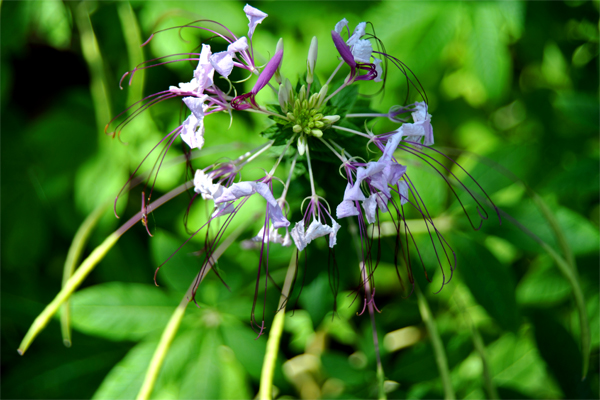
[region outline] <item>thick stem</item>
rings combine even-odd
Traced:
[[[141,220],[143,213],[139,212],[114,232],[85,259],[70,279],[64,284],[62,289],[53,300],[34,321],[21,343],[17,351],[21,355],[23,355],[37,335],[41,332],[61,306],[80,285],[98,263],[103,259],[106,254],[114,245],[123,234],[134,225]],[[169,200],[182,193],[190,186],[191,182],[188,182],[161,197],[146,207],[148,213],[154,210]]]
[[[430,337],[442,383],[446,400],[452,400],[456,398],[451,382],[446,353],[440,336],[437,327],[426,299],[415,280],[414,286],[417,297],[418,305],[422,319],[426,326]]]
[[[260,381],[260,387],[258,397],[262,400],[273,400],[273,395],[272,393],[274,372],[282,333],[284,325],[285,311],[296,269],[296,253],[294,252],[290,261],[284,282],[282,293],[279,300],[278,311],[274,318],[267,342],[267,347],[263,363]]]
[[[62,287],[64,288],[68,281],[72,276],[76,266],[79,261],[82,252],[93,229],[106,209],[112,202],[107,202],[97,207],[84,221],[76,233],[74,237],[66,258],[63,271],[63,278]],[[71,337],[70,318],[70,305],[68,299],[61,307],[61,312],[60,317],[63,342],[66,347],[70,347],[72,343]]]
[[[255,222],[257,217],[250,219],[244,224],[236,229],[215,251],[205,263],[190,286],[167,324],[152,358],[143,383],[137,396],[137,400],[143,400],[148,399],[154,387],[166,355],[182,321],[187,306],[192,299],[195,287],[201,283],[212,267],[217,262],[219,258],[236,239],[247,229],[250,224]]]

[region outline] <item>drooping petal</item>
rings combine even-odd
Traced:
[[[360,40],[353,46],[351,51],[355,61],[365,63],[370,63],[370,60],[373,49],[370,40]]]
[[[388,138],[383,154],[383,156],[379,159],[389,161],[392,159],[393,155],[404,135],[403,130],[405,129],[401,125],[390,138]]]
[[[224,52],[219,52],[214,54],[210,56],[210,63],[219,74],[227,78],[231,73],[234,65],[233,62],[233,54],[227,51],[222,51]]]
[[[302,221],[296,223],[295,227],[291,230],[291,235],[293,239],[295,244],[299,251],[303,251],[304,249],[307,245],[308,244],[305,239],[304,224],[304,220],[300,220]]]
[[[214,197],[221,195],[223,189],[220,184],[214,184],[212,180],[202,169],[198,169],[195,174],[194,181],[194,191],[202,196],[203,199],[214,199]]]
[[[228,47],[227,51],[231,53],[235,53],[244,51],[248,49],[247,37],[241,37],[236,41],[228,45]]]
[[[336,24],[334,29],[335,31],[336,32],[341,35],[343,29],[348,26],[348,20],[345,18],[342,19],[342,20],[337,23]]]
[[[398,184],[398,189],[400,194],[401,200],[401,205],[403,205],[408,202],[408,186],[406,182],[401,180]]]
[[[208,95],[204,95],[200,97],[187,97],[183,98],[183,101],[188,107],[196,117],[198,120],[202,120],[204,118],[206,110],[208,107],[204,102],[208,99]]]
[[[213,66],[210,61],[210,58],[212,54],[211,50],[210,45],[202,44],[202,50],[200,56],[199,64],[194,72],[194,78],[198,87],[197,88],[198,95],[203,94],[204,90],[209,87],[213,85],[214,72],[215,70]]]
[[[336,211],[336,215],[338,219],[347,217],[351,216],[355,216],[359,215],[358,209],[357,209],[355,204],[354,201],[346,200],[344,200],[337,206]]]
[[[242,197],[249,196],[256,192],[256,182],[250,182],[247,181],[243,182],[235,183],[228,187],[224,189],[222,195],[214,199],[216,204],[227,202],[234,201]]]
[[[269,15],[265,13],[247,4],[246,4],[243,10],[246,14],[249,21],[248,27],[249,25],[248,37],[251,39],[257,24],[259,24]]]
[[[351,46],[355,45],[361,37],[365,35],[366,23],[367,22],[360,22],[356,27],[351,37],[348,39],[347,43],[350,47]]]
[[[345,191],[343,200],[346,201],[361,201],[365,199],[365,197],[360,188],[360,182],[355,182],[354,185],[347,184]]]
[[[330,232],[329,237],[329,247],[332,248],[337,244],[337,233],[341,227],[341,225],[336,222],[336,221],[332,219],[332,232]]]
[[[309,226],[305,233],[305,239],[307,243],[309,243],[316,238],[328,235],[332,232],[332,228],[330,226],[322,224],[322,223],[314,219]]]
[[[180,136],[185,143],[192,149],[196,148],[201,149],[204,143],[204,127],[203,120],[198,120],[194,114],[191,114],[183,123],[181,127],[181,131]]]
[[[221,203],[223,204],[216,205],[215,209],[211,217],[214,218],[229,214],[231,214],[235,209],[233,203]]]
[[[365,214],[367,221],[369,224],[374,223],[376,219],[376,215],[377,201],[376,199],[378,195],[376,193],[372,193],[367,199],[362,202],[362,204]]]
[[[374,82],[381,82],[382,80],[383,74],[382,65],[381,67],[382,60],[374,57],[373,63],[375,66],[376,73],[377,75],[375,79],[374,77]]]

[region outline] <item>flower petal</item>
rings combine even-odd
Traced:
[[[344,18],[336,24],[334,29],[335,31],[336,32],[341,35],[343,28],[347,27],[348,25],[348,20],[345,18]]]
[[[209,87],[213,85],[214,72],[215,70],[210,61],[210,58],[212,54],[211,50],[210,45],[202,44],[202,50],[200,56],[199,64],[194,72],[194,79],[196,82],[197,87],[196,89],[199,95],[203,94],[204,90]]]
[[[263,88],[266,86],[275,73],[282,60],[283,54],[283,49],[279,49],[267,64],[263,70],[258,78],[256,83],[251,92],[251,93],[256,94]]]
[[[374,223],[376,219],[376,214],[377,202],[376,198],[379,196],[375,193],[374,193],[361,203],[362,204],[365,214],[367,221],[370,224]]]
[[[248,49],[248,45],[246,37],[241,37],[241,38],[234,42],[229,45],[227,51],[231,53],[241,52],[246,50]]]
[[[224,52],[219,52],[214,54],[210,56],[210,63],[219,74],[227,78],[231,74],[233,67],[233,54],[227,51],[222,51]]]
[[[350,216],[355,216],[359,215],[359,213],[354,202],[349,200],[344,200],[337,206],[336,211],[336,215],[338,219],[340,218],[344,218]]]
[[[331,31],[333,41],[336,48],[344,61],[351,67],[351,71],[352,75],[354,75],[356,64],[350,48],[344,41],[340,35],[340,34],[335,31]]]
[[[373,49],[371,44],[369,40],[359,40],[353,47],[351,51],[355,61],[365,63],[370,63],[370,60]]]
[[[358,42],[361,37],[365,35],[366,22],[360,22],[356,27],[352,35],[348,40],[347,43],[350,47],[354,45]]]
[[[181,126],[181,131],[180,136],[185,143],[192,149],[196,148],[201,149],[204,143],[204,127],[203,120],[198,120],[194,114],[191,114],[183,123]]]
[[[249,21],[248,27],[249,25],[248,37],[251,38],[257,25],[261,23],[261,22],[269,15],[265,13],[247,4],[246,4],[243,10],[246,14]]]
[[[329,235],[329,247],[332,248],[337,244],[337,238],[336,240],[337,233],[341,227],[341,225],[336,222],[336,221],[332,219],[332,230]]]
[[[295,227],[291,230],[291,235],[298,250],[301,251],[306,247],[308,243],[305,240],[304,224],[304,220],[300,220],[302,221],[296,223]]]

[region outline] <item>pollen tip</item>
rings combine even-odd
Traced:
[[[17,349],[18,354],[21,356],[25,355],[24,354],[24,349],[23,351],[20,347],[19,349]]]

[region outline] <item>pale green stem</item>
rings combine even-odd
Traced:
[[[332,80],[335,76],[339,70],[344,64],[345,62],[342,60],[338,65],[331,75],[330,76],[326,83],[322,86],[328,85],[330,84]]]
[[[23,355],[30,345],[33,340],[49,322],[53,315],[57,312],[59,308],[81,284],[83,281],[96,265],[114,245],[122,235],[113,233],[87,257],[71,278],[67,282],[59,293],[53,300],[34,321],[21,343],[18,349],[19,354]]]
[[[99,47],[90,18],[90,8],[92,5],[88,2],[83,2],[75,7],[75,19],[81,38],[81,46],[83,55],[88,65],[91,80],[90,89],[94,104],[98,128],[98,131],[103,133],[106,122],[110,120],[110,103],[107,89],[103,63]]]
[[[338,130],[340,130],[355,134],[356,135],[364,137],[371,139],[373,137],[369,135],[362,132],[347,128],[335,125],[332,125],[331,128]]]
[[[387,397],[384,388],[385,376],[381,361],[380,351],[375,320],[375,312],[373,304],[373,299],[371,293],[370,283],[364,263],[362,261],[359,265],[360,270],[364,284],[365,296],[370,317],[374,345],[376,357],[377,369],[378,393],[378,399],[383,400],[387,399]]]
[[[425,324],[430,337],[442,384],[444,391],[444,398],[447,400],[452,400],[456,398],[451,382],[446,353],[440,336],[437,327],[426,299],[419,287],[416,281],[414,283],[415,292],[417,296],[418,305],[422,319]]]
[[[62,287],[64,288],[68,281],[71,277],[79,260],[84,247],[93,229],[96,225],[105,210],[110,203],[104,203],[97,207],[84,221],[77,231],[74,237],[66,258],[63,271],[63,280]],[[68,299],[61,307],[60,319],[63,342],[66,347],[70,347],[72,343],[71,337],[70,318],[70,305]]]
[[[550,225],[565,256],[566,261],[559,256],[550,246],[509,215],[501,210],[501,214],[506,217],[524,232],[541,245],[544,249],[554,260],[559,269],[567,279],[572,289],[578,311],[581,335],[582,362],[582,379],[586,378],[589,366],[591,340],[589,322],[585,305],[585,300],[579,283],[577,270],[574,256],[558,222],[550,210],[540,196],[523,181],[509,170],[491,160],[473,153],[467,152],[463,153],[477,158],[491,165],[504,175],[516,182],[522,184],[528,194],[536,204]]]
[[[296,265],[295,251],[291,259],[286,275],[279,302],[278,311],[275,316],[269,334],[265,356],[261,373],[259,394],[258,397],[262,400],[272,400],[273,378],[282,333],[284,325],[285,311],[295,273]]]
[[[454,291],[453,298],[462,314],[471,331],[471,336],[474,346],[482,361],[484,386],[488,394],[489,400],[500,399],[494,383],[492,379],[492,375],[488,361],[484,343],[479,331],[474,323],[471,319],[461,300],[457,291]]]
[[[142,212],[139,212],[114,232],[97,247],[92,252],[82,263],[73,275],[63,286],[61,290],[53,300],[33,322],[21,343],[18,349],[19,354],[23,355],[37,335],[40,333],[60,307],[80,285],[98,263],[103,259],[106,254],[114,245],[123,234],[134,225],[141,220]],[[191,182],[187,182],[159,198],[147,206],[147,213],[151,212],[169,200],[182,193],[191,186]]]
[[[309,176],[310,180],[312,197],[316,197],[316,192],[315,188],[313,175],[309,152],[309,148],[307,145],[306,149],[307,167],[308,165]]]
[[[570,284],[579,314],[580,327],[581,333],[581,340],[583,364],[582,369],[582,381],[586,377],[589,366],[590,348],[591,344],[589,323],[587,313],[584,296],[579,283],[576,270],[566,261],[549,245],[504,211],[500,210],[501,215],[510,221],[540,245],[552,258],[561,272]]]
[[[250,224],[255,222],[259,215],[249,219],[228,236],[205,263],[190,286],[172,315],[162,334],[158,345],[154,353],[139,392],[137,396],[137,400],[144,400],[149,398],[158,377],[161,368],[169,348],[178,330],[184,315],[187,306],[192,299],[195,288],[201,283],[211,269],[216,263],[220,257],[235,240],[247,229]]]
[[[142,63],[144,59],[140,29],[136,16],[129,2],[120,2],[118,5],[118,13],[126,44],[129,61],[129,69],[132,70],[138,65]],[[130,86],[128,93],[128,104],[132,104],[139,99],[143,97],[143,90],[145,79],[145,69],[140,69],[136,71],[136,80]]]

